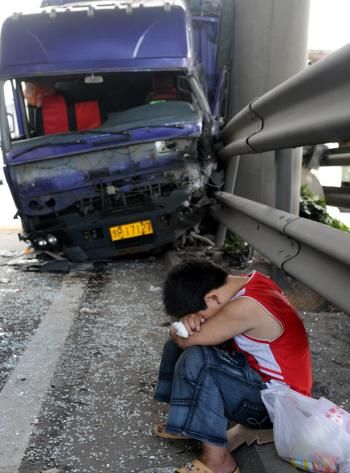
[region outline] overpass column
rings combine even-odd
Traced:
[[[252,101],[306,67],[307,61],[307,41],[310,0],[234,0],[234,10],[232,32],[233,38],[232,45],[231,78],[229,96],[229,119]],[[236,194],[298,215],[301,178],[302,153],[300,149],[280,152],[268,152],[257,155],[246,155],[239,158],[233,156],[227,166],[225,190]],[[222,245],[225,238],[225,228],[220,226],[217,236],[217,245]]]
[[[230,118],[256,98],[287,79],[304,68],[307,63],[307,39],[309,15],[309,0],[234,0],[234,15],[232,29],[233,40],[230,91],[229,114]],[[234,192],[239,195],[275,207],[277,202],[276,182],[277,178],[275,156],[271,151],[260,155],[241,156]],[[298,208],[301,168],[301,151],[296,150],[276,157],[281,168],[277,173],[285,179],[293,180],[287,184],[292,195],[283,199],[291,202],[290,207],[283,210],[298,213]],[[230,183],[226,183],[226,188],[230,188]],[[293,167],[293,173],[288,172]]]

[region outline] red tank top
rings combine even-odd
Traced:
[[[248,281],[239,292],[234,295],[231,300],[242,298],[253,299],[269,313],[279,321],[283,329],[283,333],[272,342],[255,339],[245,334],[241,334],[233,338],[235,350],[244,353],[247,357],[249,365],[260,374],[268,386],[278,383],[286,384],[296,391],[311,396],[312,379],[310,350],[307,335],[303,323],[295,309],[291,305],[280,289],[272,280],[260,273],[255,271],[250,276]]]

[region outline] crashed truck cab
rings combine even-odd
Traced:
[[[191,13],[182,0],[127,3],[113,2],[45,2],[48,6],[29,14],[14,14],[4,22],[1,33],[0,79],[1,107],[1,128],[4,171],[23,226],[20,238],[31,242],[36,248],[62,252],[73,261],[108,258],[123,254],[155,250],[173,241],[200,221],[209,202],[208,190],[216,168],[212,147],[216,126],[209,104],[202,64],[197,61],[193,41]]]

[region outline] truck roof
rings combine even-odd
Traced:
[[[193,46],[191,16],[183,0],[155,1],[125,3],[119,1],[85,2],[74,3],[55,7],[51,6],[26,14],[14,14],[4,22],[1,32],[0,77],[29,77],[46,75],[94,72],[107,72],[127,70],[148,70],[187,69],[193,67]]]

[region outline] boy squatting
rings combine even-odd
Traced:
[[[176,265],[168,274],[164,285],[163,296],[165,308],[168,314],[182,321],[190,335],[187,339],[177,336],[174,327],[170,328],[170,337],[163,350],[154,399],[170,404],[165,428],[161,423],[157,427],[159,434],[166,433],[189,437],[200,441],[203,447],[199,458],[176,470],[181,473],[239,473],[239,467],[228,449],[226,433],[229,420],[254,428],[271,428],[271,423],[261,398],[260,391],[274,384],[285,384],[304,395],[311,395],[312,380],[310,351],[306,331],[298,314],[275,283],[261,273],[255,271],[248,275],[233,276],[228,274],[225,270],[209,262],[193,260]]]

